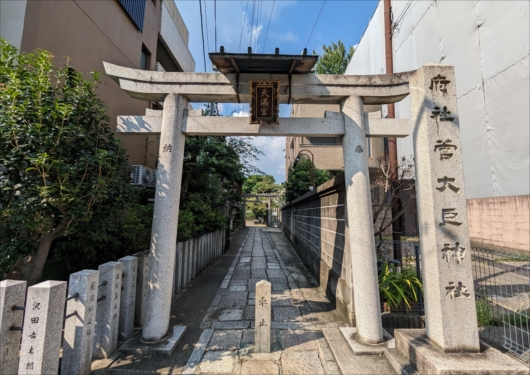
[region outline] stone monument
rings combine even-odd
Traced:
[[[63,324],[67,283],[62,281],[47,281],[28,288],[19,363],[18,374],[57,374],[59,369],[59,357]]]
[[[256,292],[255,315],[255,353],[270,353],[271,347],[270,341],[271,329],[271,308],[272,304],[271,295],[271,283],[265,280],[262,280],[256,283]]]

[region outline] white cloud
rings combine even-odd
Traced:
[[[249,116],[249,112],[242,110],[241,111],[235,112],[231,115],[234,117],[247,117]]]

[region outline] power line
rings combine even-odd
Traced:
[[[259,146],[254,146],[257,148],[262,148],[262,147],[278,143],[283,142],[285,142],[285,139],[281,140],[269,143]]]
[[[250,31],[249,36],[249,47],[253,46],[252,45],[252,41],[254,22],[255,14],[256,0],[253,0],[252,14]]]
[[[215,38],[215,52],[217,52],[217,31],[216,14],[217,14],[216,9],[216,0],[214,0],[214,18]]]
[[[262,10],[263,4],[263,0],[260,0],[259,5],[258,17],[257,19],[258,21],[256,27],[256,34],[255,43],[256,53],[258,50],[258,45],[260,33],[259,32],[259,27],[261,24]]]
[[[203,25],[202,6],[202,1],[199,1],[200,9],[201,26],[202,42],[203,52],[204,66],[204,70],[206,73],[206,60],[205,55],[204,36],[204,29]]]
[[[238,50],[238,54],[240,51],[240,49],[242,40],[242,36],[244,28],[244,21],[246,17],[247,13],[248,6],[249,0],[247,0],[246,8],[245,11],[244,16],[242,12],[242,20],[241,29],[239,45]]]
[[[315,28],[321,13],[324,6],[327,0],[324,0],[321,8],[318,15],[312,30],[307,42],[305,48],[307,48],[307,46],[311,38],[313,32]]]
[[[209,40],[209,31],[208,27],[207,12],[207,4],[206,0],[204,0],[205,8],[204,15],[205,13],[205,20],[206,30],[206,34],[207,50],[210,51]]]
[[[272,17],[274,7],[275,3],[275,0],[273,2],[273,3],[270,16],[268,25],[266,33],[265,41],[262,50],[263,53],[266,45],[268,34],[269,29]]]

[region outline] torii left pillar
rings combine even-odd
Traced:
[[[184,114],[188,104],[188,100],[176,94],[169,94],[165,97],[162,119],[155,199],[152,232],[149,258],[148,285],[146,316],[142,333],[142,341],[155,343],[165,339],[168,334],[172,296],[172,286],[175,264],[175,248],[177,241],[177,230],[185,141],[185,136],[182,132]]]

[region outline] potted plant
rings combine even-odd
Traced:
[[[419,293],[422,293],[423,287],[421,282],[417,277],[414,268],[410,267],[403,267],[399,273],[395,266],[386,261],[383,262],[379,276],[379,289],[383,297],[384,302],[393,309],[403,305],[409,310],[411,309],[411,303],[419,301],[418,300]]]

